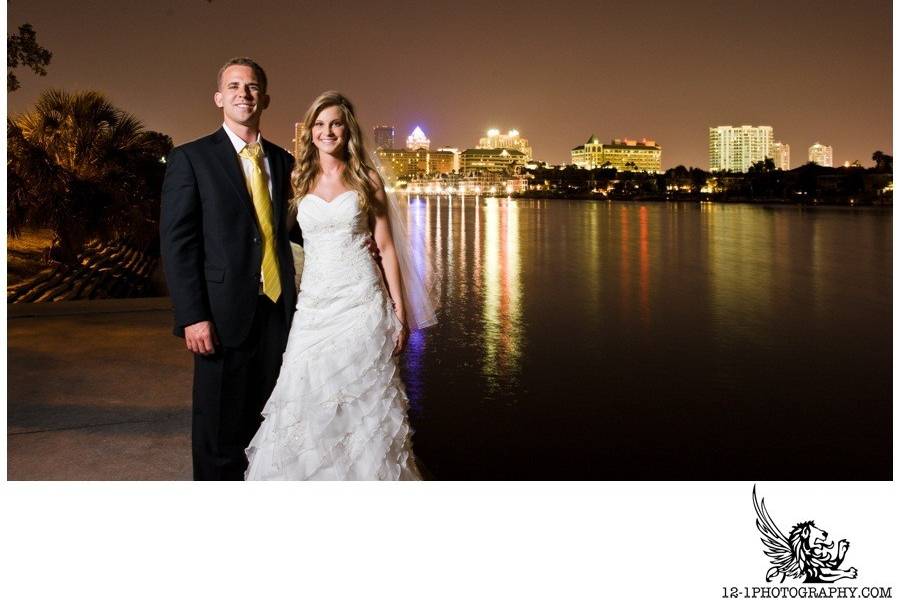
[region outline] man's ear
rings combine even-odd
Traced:
[[[224,108],[223,98],[223,94],[221,92],[217,91],[214,95],[214,101],[215,105],[219,108]]]
[[[262,108],[263,109],[267,109],[270,103],[270,99],[269,95],[265,94],[263,94],[260,99],[260,104]]]

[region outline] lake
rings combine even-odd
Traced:
[[[403,360],[416,453],[436,479],[619,480],[884,480],[892,477],[891,325],[892,321],[892,210],[783,206],[451,198],[403,199],[411,243],[429,255],[419,268],[437,281],[439,324],[413,336]]]

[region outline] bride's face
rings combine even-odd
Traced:
[[[346,127],[342,111],[336,106],[329,106],[319,112],[312,126],[312,142],[320,152],[336,156],[341,155],[346,145]]]

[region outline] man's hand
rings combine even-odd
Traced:
[[[219,342],[214,329],[212,321],[201,321],[184,327],[186,348],[193,353],[206,356],[215,353],[215,347]]]
[[[366,241],[366,246],[371,255],[376,262],[380,262],[381,258],[379,249],[377,244],[373,236],[370,236]]]

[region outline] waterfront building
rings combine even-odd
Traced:
[[[527,161],[524,153],[518,150],[505,148],[499,149],[474,148],[465,150],[460,153],[460,172],[464,174],[490,172],[511,174],[515,171],[515,167],[524,165]]]
[[[458,172],[460,169],[460,149],[453,147],[442,147],[437,149],[438,152],[452,152],[453,156],[452,170]]]
[[[292,140],[292,155],[296,158],[298,157],[300,144],[301,136],[303,129],[303,123],[297,121],[294,126],[294,132]]]
[[[711,171],[722,171],[747,172],[754,163],[762,161],[773,156],[773,130],[771,126],[755,126],[745,125],[738,127],[728,125],[709,128],[709,159]]]
[[[435,174],[448,174],[453,171],[454,156],[452,152],[442,150],[436,151],[431,151],[421,148],[415,150],[378,148],[374,153],[381,168],[381,174],[386,183],[393,185],[400,180],[408,180],[415,177],[428,176]]]
[[[585,144],[576,147],[571,150],[572,163],[579,167],[587,169],[592,169],[601,167],[604,163],[603,154],[603,145],[596,136],[592,134]]]
[[[521,137],[518,131],[514,129],[509,131],[505,134],[501,134],[498,129],[489,129],[486,133],[485,137],[480,138],[477,147],[479,149],[514,149],[523,153],[526,157],[526,161],[531,161],[533,156],[532,151],[527,139]]]
[[[822,145],[818,141],[808,148],[808,157],[809,161],[818,164],[822,166],[831,167],[833,166],[833,150],[831,146]]]
[[[422,195],[449,194],[463,196],[504,196],[525,191],[527,187],[527,178],[522,175],[491,172],[474,172],[467,174],[453,173],[446,175],[436,175],[429,177],[417,177],[404,181],[400,181],[396,189],[401,192],[405,192],[411,195]]]
[[[615,139],[609,144],[603,144],[603,151],[604,163],[608,163],[619,171],[641,171],[651,173],[661,172],[661,148],[655,141],[644,138],[639,141],[633,140],[627,139]]]
[[[661,148],[655,141],[644,138],[639,141],[626,138],[622,139],[614,139],[608,144],[601,144],[596,135],[592,135],[585,144],[576,147],[571,150],[571,155],[573,164],[582,168],[591,169],[607,166],[622,171],[641,171],[653,173],[661,172]]]
[[[786,171],[790,170],[790,148],[789,144],[778,142],[773,143],[773,156],[776,169]]]
[[[406,146],[407,150],[416,150],[421,148],[427,151],[430,147],[430,140],[425,135],[420,127],[416,126],[412,133],[407,139]]]
[[[374,134],[373,135],[375,148],[394,149],[394,142],[395,130],[393,126],[385,125],[375,126],[373,130]]]

